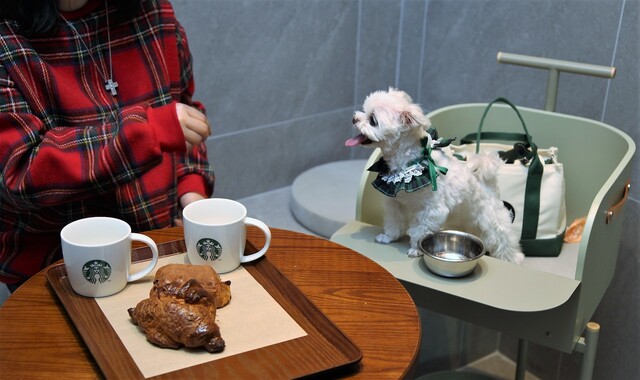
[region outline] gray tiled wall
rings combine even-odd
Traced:
[[[318,164],[342,158],[349,158],[351,153],[342,143],[351,133],[350,124],[353,102],[358,10],[357,2],[337,0],[277,1],[236,0],[195,1],[174,1],[175,8],[187,31],[194,59],[198,97],[206,106],[214,128],[214,135],[207,143],[217,175],[216,196],[237,198],[289,185],[299,173]]]
[[[560,76],[557,111],[603,121],[628,133],[636,142],[640,142],[640,70],[639,0],[254,0],[173,0],[174,7],[187,31],[195,63],[196,97],[206,105],[215,130],[207,144],[217,175],[216,196],[239,198],[289,185],[300,172],[324,162],[367,156],[370,151],[343,147],[344,140],[352,134],[350,116],[370,91],[396,86],[406,90],[428,111],[456,103],[485,102],[502,95],[523,106],[543,108],[547,74],[540,70],[495,63],[497,52],[502,51],[617,67],[615,80],[564,74]],[[639,238],[637,221],[640,214],[640,155],[636,154],[629,200],[616,277],[594,318],[602,327],[594,377],[611,379],[640,378],[640,367],[634,346],[640,339],[637,323],[640,319]],[[427,361],[422,369],[439,369],[461,363],[441,357],[443,353],[469,360],[498,348],[507,355],[514,356],[514,339],[507,337],[495,338],[480,328],[466,326],[471,332],[460,335],[459,349],[444,348],[452,334],[437,337],[426,350]],[[579,372],[579,354],[565,355],[540,347],[531,347],[529,370],[546,379],[575,378]],[[606,154],[606,146],[599,151],[584,154]]]

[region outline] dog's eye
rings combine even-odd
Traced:
[[[375,116],[375,115],[371,114],[373,115],[370,115],[369,119],[369,123],[373,126],[377,126],[378,124],[378,122]]]

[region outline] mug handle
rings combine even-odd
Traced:
[[[241,263],[245,263],[256,260],[264,255],[268,249],[270,245],[271,239],[271,232],[267,225],[261,221],[253,218],[247,217],[245,220],[245,225],[249,225],[254,226],[262,230],[266,239],[263,248],[259,251],[250,255],[241,255]]]
[[[152,252],[152,259],[148,266],[141,270],[133,274],[129,274],[126,282],[130,282],[138,280],[147,275],[154,269],[157,264],[159,256],[158,249],[156,243],[150,238],[144,235],[136,233],[131,233],[131,240],[139,241],[148,245]]]

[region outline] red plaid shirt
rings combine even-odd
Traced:
[[[135,232],[170,226],[180,215],[179,197],[186,192],[196,192],[209,197],[213,188],[214,177],[208,163],[204,143],[188,152],[176,113],[176,101],[203,108],[192,101],[193,85],[191,59],[184,31],[177,21],[171,5],[166,0],[146,0],[140,13],[131,20],[115,25],[110,12],[113,77],[119,84],[117,97],[104,89],[104,76],[109,76],[108,36],[104,2],[92,0],[80,10],[63,14],[75,27],[80,36],[61,19],[54,35],[27,39],[21,35],[14,22],[0,20],[0,282],[14,283],[25,279],[61,257],[59,231],[70,222],[84,217],[100,215],[116,217],[127,221]]]

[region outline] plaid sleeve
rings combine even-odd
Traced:
[[[146,122],[146,110],[140,106],[125,108],[117,115],[104,115],[103,123],[95,122],[91,125],[77,126],[62,125],[65,120],[43,120],[36,116],[4,68],[0,65],[0,199],[19,211],[65,203],[108,191],[119,185],[130,181],[162,160],[163,150],[174,151],[184,150],[184,143],[181,139],[181,132],[177,131],[160,141],[153,128],[149,128]],[[120,118],[121,126],[116,122],[116,118]]]

